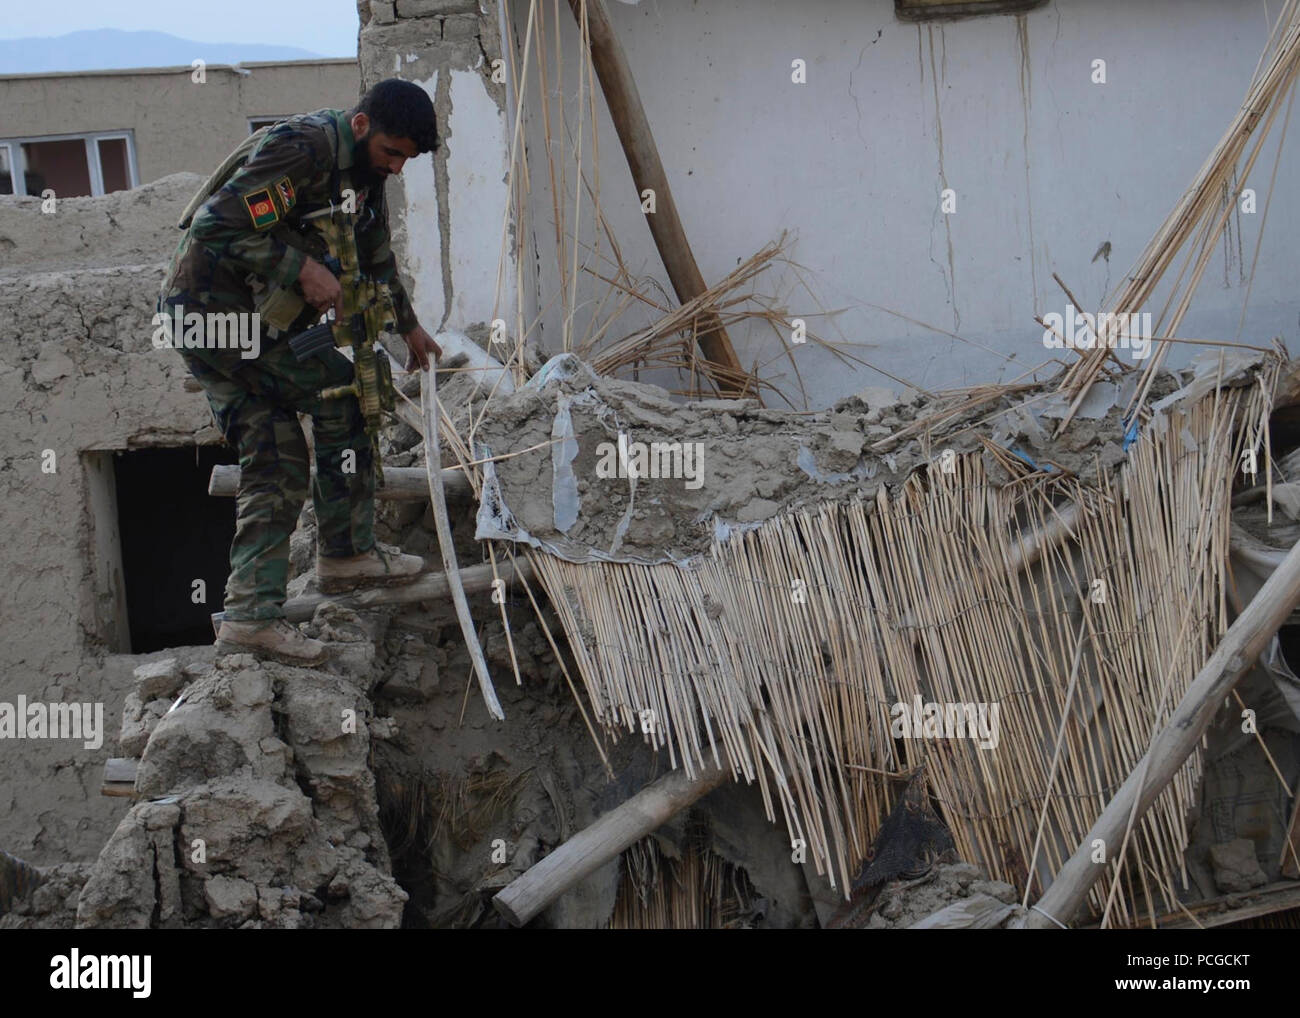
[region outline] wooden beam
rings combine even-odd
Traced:
[[[451,597],[451,585],[445,573],[429,573],[409,584],[387,587],[373,587],[344,594],[312,594],[290,599],[284,605],[287,620],[294,623],[309,621],[313,616],[317,607],[327,602],[358,610],[382,605],[446,600]],[[491,590],[494,577],[490,562],[459,570],[466,594],[481,593]],[[522,559],[517,559],[515,564],[504,562],[497,564],[497,576],[508,584],[516,575],[529,576],[529,565]]]
[[[646,188],[655,194],[655,211],[646,215],[650,231],[679,301],[683,304],[705,293],[708,289],[690,248],[647,117],[622,47],[614,32],[604,0],[568,0],[581,31],[585,7],[592,62],[630,169],[639,201]],[[744,373],[718,314],[710,312],[699,315],[698,343],[705,359],[721,370],[709,373],[724,396],[739,397],[745,395]]]
[[[122,555],[113,450],[93,450],[84,454],[86,483],[90,512],[89,516],[93,545],[93,572],[94,582],[93,615],[96,635],[109,650],[127,654],[132,650]]]
[[[730,775],[726,769],[711,766],[691,779],[682,769],[671,771],[602,816],[502,889],[492,900],[495,907],[513,925],[522,926],[567,891],[639,839],[651,833],[677,813],[720,785]]]
[[[396,501],[410,501],[427,500],[430,493],[425,469],[421,467],[384,467],[384,486],[376,490],[375,495],[377,499]],[[210,495],[221,497],[233,497],[237,496],[241,470],[238,465],[218,465],[213,467],[210,478],[208,491]],[[458,468],[448,468],[441,471],[443,486],[449,496],[464,498],[471,497],[471,487],[463,471]]]
[[[1158,929],[1194,929],[1199,927],[1210,928],[1300,907],[1300,882],[1284,881],[1189,904],[1182,910],[1163,914],[1155,920]]]
[[[1095,841],[1102,841],[1109,861],[1119,853],[1130,823],[1135,825],[1195,749],[1218,708],[1240,677],[1256,660],[1300,599],[1300,544],[1296,544],[1223,637],[1210,659],[1196,676],[1168,722],[1151,743],[1150,748],[1103,811],[1074,854],[1063,865],[1050,886],[1024,921],[1024,928],[1055,928],[1052,918],[1068,926],[1085,899],[1090,888],[1110,866],[1091,862]]]

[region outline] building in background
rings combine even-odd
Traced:
[[[246,133],[282,117],[326,107],[350,107],[359,96],[359,68],[354,59],[318,59],[314,60],[203,66],[200,71],[193,66],[39,74],[0,75],[0,194],[40,195],[48,188],[61,198],[98,195],[133,187],[179,171],[209,172]]]

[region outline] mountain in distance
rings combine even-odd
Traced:
[[[16,39],[0,39],[0,74],[37,73],[155,67],[189,66],[196,58],[211,64],[266,61],[320,59],[319,54],[298,47],[255,43],[223,42],[199,42],[156,31],[126,31],[114,29],[79,30],[56,37],[31,37]]]

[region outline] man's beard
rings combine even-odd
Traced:
[[[386,175],[377,171],[370,160],[368,144],[366,140],[359,140],[354,143],[353,164],[353,179],[360,189],[380,189],[386,179]]]

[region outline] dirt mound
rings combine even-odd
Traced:
[[[394,881],[379,822],[373,775],[368,766],[372,736],[384,737],[388,730],[353,677],[263,663],[245,654],[220,658],[211,670],[186,686],[176,704],[152,728],[135,783],[144,800],[132,807],[93,866],[79,900],[76,924],[82,928],[263,927],[397,927],[407,895]]]

